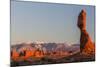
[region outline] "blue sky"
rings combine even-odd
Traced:
[[[90,6],[82,5],[84,6],[74,5],[61,4],[47,3],[31,2],[24,2],[16,1],[12,1],[11,4],[11,44],[26,42],[42,41],[45,42],[58,42],[56,43],[62,42],[66,42],[70,44],[77,43],[79,43],[80,36],[80,32],[77,26],[77,19],[79,12],[83,9],[85,9],[87,13],[87,30],[93,41],[94,41],[94,33],[95,35],[94,30],[95,20],[94,18],[95,14],[94,10],[95,10],[94,6]]]

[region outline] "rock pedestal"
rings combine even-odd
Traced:
[[[91,39],[86,29],[86,14],[85,10],[82,10],[79,15],[78,17],[78,21],[77,25],[80,30],[81,35],[80,38],[80,50],[82,54],[86,55],[90,55],[95,53],[95,48],[94,44]]]

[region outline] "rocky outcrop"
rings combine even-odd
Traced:
[[[77,25],[80,30],[81,35],[80,38],[80,50],[82,54],[90,56],[88,55],[94,55],[95,51],[95,46],[90,37],[86,29],[86,14],[85,10],[82,10],[79,15],[78,17],[78,21]]]

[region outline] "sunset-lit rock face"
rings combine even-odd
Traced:
[[[79,15],[78,17],[78,21],[77,25],[80,29],[81,30],[86,30],[86,14],[85,10],[82,10]]]
[[[79,44],[73,44],[72,46],[68,46],[68,44],[64,43],[40,43],[42,44],[38,43],[39,44],[35,43],[28,44],[22,43],[24,44],[18,44],[13,47],[12,46],[11,55],[11,59],[14,61],[20,62],[21,61],[30,61],[28,62],[33,61],[34,62],[36,60],[41,60],[43,58],[56,59],[60,59],[60,58],[69,56],[71,53],[76,51],[79,50]]]
[[[19,54],[16,50],[15,48],[12,50],[11,57],[14,61],[17,61],[18,57],[19,59]]]
[[[82,10],[79,15],[78,18],[78,24],[77,24],[81,32],[80,41],[80,49],[82,54],[91,55],[95,53],[95,48],[94,44],[91,39],[86,29],[86,14],[85,10]]]
[[[30,58],[42,58],[43,56],[43,52],[39,50],[33,48],[29,49],[28,47],[23,47],[18,51],[15,50],[17,49],[12,50],[12,54],[11,59],[15,61],[19,61],[28,60]]]

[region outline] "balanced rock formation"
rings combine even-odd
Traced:
[[[77,25],[80,30],[81,34],[80,39],[80,52],[85,55],[90,56],[90,55],[94,55],[95,51],[95,46],[90,37],[86,29],[86,14],[85,10],[82,10],[79,14],[78,18],[78,22]]]

